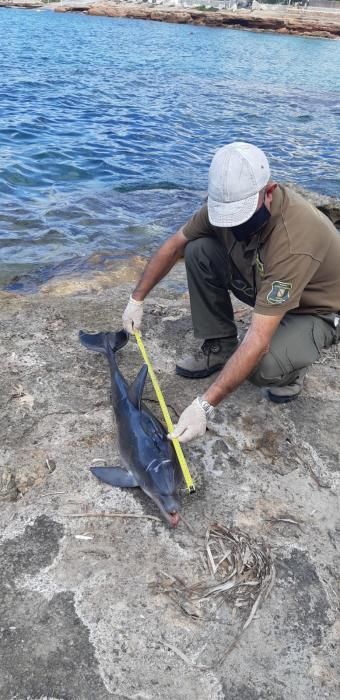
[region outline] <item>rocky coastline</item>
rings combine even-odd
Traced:
[[[305,10],[288,7],[278,11],[267,5],[266,10],[258,9],[253,11],[239,9],[235,11],[226,10],[212,11],[201,9],[158,6],[128,3],[100,2],[94,3],[90,0],[76,3],[51,3],[47,5],[36,0],[0,0],[0,7],[11,7],[39,9],[52,9],[59,13],[79,12],[94,16],[103,16],[115,18],[126,18],[165,22],[230,28],[257,31],[336,39],[340,37],[340,12],[320,11],[316,8]]]
[[[183,9],[173,9],[134,6],[126,5],[111,5],[111,2],[88,7],[85,11],[90,15],[101,16],[124,17],[157,21],[208,26],[212,27],[241,29],[255,31],[274,32],[282,34],[294,34],[306,36],[315,36],[327,38],[340,38],[340,15],[336,18],[310,17],[301,12],[296,16],[288,12],[284,15],[279,16],[270,10],[250,12],[246,10],[228,11],[218,11],[214,12],[187,8]]]

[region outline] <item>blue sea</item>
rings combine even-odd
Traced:
[[[340,197],[340,41],[122,19],[99,18],[78,14],[57,14],[51,11],[0,10],[0,286],[11,289],[24,289],[56,275],[77,273],[106,258],[122,260],[136,253],[147,255],[193,213],[205,196],[209,163],[217,147],[233,140],[250,140],[265,150],[270,160],[273,176],[280,181],[291,181],[318,192]]]

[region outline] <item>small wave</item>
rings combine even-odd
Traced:
[[[0,79],[0,205],[5,217],[2,223],[0,259],[2,285],[40,286],[62,275],[84,274],[91,256],[102,250],[113,256],[147,255],[190,217],[202,202],[207,183],[210,160],[217,147],[231,140],[253,140],[268,153],[275,179],[298,181],[304,188],[339,195],[339,99],[335,88],[340,72],[339,56],[333,42],[319,44],[293,36],[279,42],[275,36],[196,27],[194,33],[185,26],[133,21],[84,21],[83,15],[57,16],[51,12],[32,13],[1,9],[2,32],[6,39]],[[270,54],[272,71],[262,71]],[[258,60],[248,62],[255,51]]]
[[[113,187],[113,190],[117,192],[127,193],[147,191],[155,191],[159,190],[170,191],[174,191],[178,190],[183,191],[188,188],[186,188],[182,185],[172,182],[163,181],[159,182],[153,182],[145,183],[147,182],[135,183],[132,185],[127,184]]]

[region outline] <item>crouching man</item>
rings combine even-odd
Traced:
[[[163,244],[150,260],[124,311],[123,324],[128,333],[141,328],[144,298],[170,270],[179,258],[184,256],[188,281],[194,335],[203,341],[195,353],[186,355],[176,363],[176,373],[184,377],[198,379],[219,372],[209,388],[183,411],[171,436],[185,442],[204,435],[208,416],[219,403],[236,389],[247,378],[257,386],[265,387],[268,400],[281,403],[296,399],[302,389],[306,369],[320,357],[321,350],[340,340],[340,235],[328,219],[301,196],[271,180],[269,163],[265,154],[253,144],[234,142],[219,149],[214,156],[209,171],[207,204],[201,207],[192,218]],[[241,301],[253,307],[251,324],[243,340],[239,345],[230,294],[230,290]]]

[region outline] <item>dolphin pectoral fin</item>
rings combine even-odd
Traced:
[[[91,467],[90,470],[97,478],[106,483],[116,487],[123,487],[128,488],[137,487],[139,485],[133,475],[129,472],[119,467]]]

